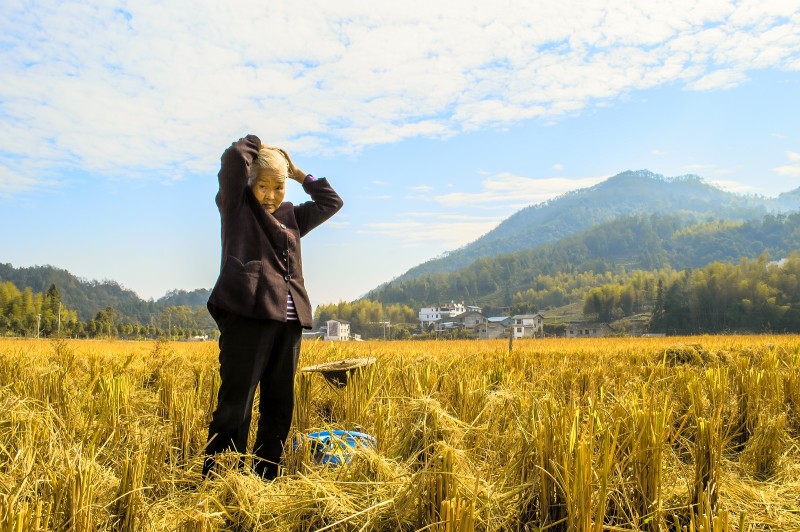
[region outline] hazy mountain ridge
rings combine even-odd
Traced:
[[[640,214],[661,213],[678,216],[689,221],[719,218],[745,220],[757,219],[771,212],[783,212],[800,209],[800,189],[784,193],[775,199],[752,195],[747,196],[724,191],[707,183],[699,176],[687,175],[670,178],[645,170],[622,172],[594,186],[566,193],[556,198],[517,211],[491,231],[465,246],[412,268],[394,280],[404,281],[432,273],[457,271],[478,259],[532,248],[568,237],[596,225],[619,217]]]

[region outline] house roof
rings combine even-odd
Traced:
[[[469,315],[476,315],[481,317],[485,317],[482,313],[474,311],[469,311],[453,316],[448,316],[431,321],[434,323],[439,323],[462,322]]]
[[[600,322],[577,322],[566,325],[568,329],[585,328],[610,328],[608,324]]]
[[[455,316],[452,316],[452,318],[463,318],[467,316],[472,314],[477,315],[484,317],[484,316],[481,312],[472,310],[471,310],[464,312]]]

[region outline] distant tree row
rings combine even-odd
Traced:
[[[603,321],[607,321],[622,308],[625,315],[635,312],[645,312],[651,309],[655,299],[658,274],[643,270],[628,271],[625,267],[618,267],[613,271],[605,271],[599,274],[592,271],[577,272],[572,274],[560,273],[553,275],[536,275],[532,281],[530,288],[514,294],[511,307],[514,313],[529,313],[544,309],[558,307],[584,301],[584,314],[600,314]],[[657,272],[661,275],[665,275],[673,271],[670,267]],[[623,304],[616,304],[615,299],[625,300]],[[611,300],[615,311],[607,308]],[[620,291],[623,284],[626,292],[624,296]],[[586,296],[590,296],[587,308]]]
[[[793,253],[778,263],[770,263],[763,254],[756,259],[743,259],[737,264],[715,262],[702,268],[685,271],[665,279],[659,284],[651,323],[651,330],[672,333],[769,332],[800,332],[800,255]]]
[[[102,337],[143,338],[171,337],[176,339],[203,336],[216,337],[218,333],[215,323],[204,307],[170,306],[160,309],[150,315],[148,323],[140,323],[131,319],[112,306],[102,309],[92,318],[83,321],[79,320],[77,311],[71,310],[62,302],[60,293],[55,284],[51,284],[45,293],[35,292],[29,287],[20,290],[11,281],[0,283],[0,335],[5,336],[94,338]]]
[[[114,308],[120,321],[125,323],[149,325],[153,317],[159,315],[165,308],[175,306],[204,307],[208,298],[209,290],[199,289],[191,291],[173,290],[157,300],[143,300],[134,292],[111,280],[87,280],[76,277],[65,270],[49,266],[39,266],[15,268],[10,264],[0,263],[0,282],[11,282],[17,287],[30,287],[32,291],[45,293],[51,285],[56,285],[61,293],[62,303],[77,313],[78,320],[86,323],[93,318],[102,310],[110,307]]]
[[[636,272],[632,275],[614,277],[611,282],[587,291],[583,299],[583,312],[587,317],[601,321],[609,321],[641,312],[651,312],[650,331],[676,334],[720,333],[729,332],[800,332],[800,256],[795,252],[779,262],[770,262],[764,253],[755,259],[742,258],[738,263],[715,262],[699,268],[680,271],[664,270],[649,272]]]
[[[38,335],[49,336],[61,333],[65,335],[72,335],[77,328],[79,323],[76,312],[69,310],[62,304],[60,295],[55,285],[51,285],[46,293],[34,293],[30,286],[21,291],[11,282],[0,283],[0,334],[12,334],[34,336]]]
[[[315,312],[315,322],[323,327],[327,321],[333,319],[346,321],[351,323],[351,332],[361,334],[363,338],[387,338],[402,339],[411,337],[411,330],[418,325],[418,310],[405,305],[395,304],[385,305],[379,302],[365,299],[352,302],[340,302],[336,304],[319,305]]]

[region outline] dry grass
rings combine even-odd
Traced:
[[[331,387],[319,374],[298,373],[295,427],[302,432],[339,427],[367,432],[378,439],[377,449],[358,452],[347,467],[325,467],[313,464],[306,444],[287,451],[284,476],[268,484],[237,468],[236,456],[222,460],[218,477],[201,480],[202,449],[218,383],[215,343],[197,343],[0,340],[0,532],[31,530],[368,530],[521,530],[609,531],[614,530],[800,530],[800,377],[800,339],[795,336],[718,337],[578,340],[518,340],[509,354],[507,341],[305,343],[301,359],[303,366],[355,357],[376,357],[376,363],[354,373],[344,388]]]

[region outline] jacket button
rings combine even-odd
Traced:
[[[288,251],[283,249],[282,254],[284,257],[288,256]]]
[[[288,275],[285,275],[284,277],[285,281],[288,281],[292,278]]]
[[[281,223],[280,226],[283,230],[284,229],[286,228],[285,224]]]

